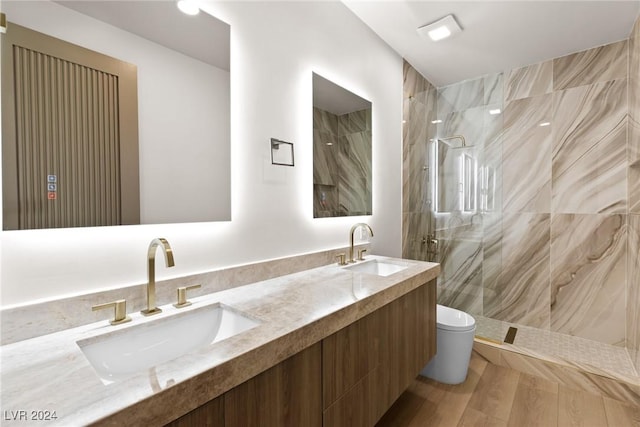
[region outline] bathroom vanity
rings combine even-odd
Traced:
[[[76,425],[127,425],[312,426],[372,426],[406,388],[435,353],[436,278],[439,272],[439,264],[370,256],[355,267],[330,265],[193,298],[192,305],[181,309],[163,304],[163,312],[151,319],[131,312],[132,321],[115,327],[104,321],[25,340],[2,346],[2,396],[3,424]],[[115,378],[101,376],[85,354],[87,343],[95,343],[137,331],[145,331],[179,317],[196,319],[191,326],[195,331],[207,327],[207,321],[194,315],[214,307],[222,307],[251,321],[248,328],[224,340],[200,347],[173,359]],[[31,411],[55,412],[55,419],[42,421],[30,418]]]

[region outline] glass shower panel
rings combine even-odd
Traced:
[[[403,257],[410,259],[426,261],[432,261],[433,221],[433,206],[430,147],[429,136],[434,133],[435,127],[430,121],[435,118],[436,97],[436,89],[427,84],[413,95],[404,98],[403,143],[404,157],[403,180]]]
[[[433,136],[433,178],[435,237],[439,245],[435,261],[441,263],[442,272],[438,281],[438,302],[467,312],[477,316],[483,316],[486,302],[499,306],[499,274],[501,267],[501,214],[499,205],[501,156],[502,108],[502,94],[492,92],[501,87],[501,74],[463,82],[438,89],[438,128]]]

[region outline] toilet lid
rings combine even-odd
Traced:
[[[468,331],[475,328],[475,319],[470,315],[462,311],[441,305],[437,305],[437,327],[441,329],[455,331]]]

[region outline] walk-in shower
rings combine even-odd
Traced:
[[[438,279],[438,303],[472,314],[478,321],[477,335],[503,343],[511,326],[518,329],[508,336],[514,348],[544,360],[559,360],[595,374],[607,372],[617,378],[636,378],[640,360],[639,306],[640,262],[636,241],[640,238],[640,213],[632,213],[623,198],[619,210],[610,210],[617,194],[624,194],[631,186],[624,174],[628,167],[623,153],[627,136],[617,128],[629,108],[618,87],[626,87],[626,69],[621,68],[620,83],[594,80],[567,89],[554,86],[555,73],[534,76],[545,80],[544,91],[535,93],[526,67],[436,88],[405,63],[406,94],[404,106],[403,257],[441,263],[441,273]],[[622,148],[616,161],[622,178],[602,188],[606,172],[595,165],[610,152],[590,141],[601,141],[614,135]],[[617,43],[535,65],[540,69],[567,63],[578,64],[580,56],[601,55],[605,58],[623,51]],[[597,128],[580,119],[594,111],[603,117]],[[592,100],[588,90],[604,90],[608,95]],[[588,178],[586,174],[602,178],[599,182]],[[598,67],[608,67],[603,59]]]

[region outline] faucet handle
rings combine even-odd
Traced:
[[[192,303],[186,299],[187,291],[190,290],[200,288],[201,286],[200,284],[196,284],[198,285],[194,285],[185,287],[178,287],[177,290],[177,298],[178,300],[176,304],[172,304],[177,308],[182,308],[188,306],[190,306]]]
[[[109,321],[111,325],[116,325],[124,323],[131,321],[131,319],[126,313],[126,300],[122,299],[115,301],[96,305],[92,306],[92,311],[95,311],[107,308],[114,307],[114,319]]]
[[[358,256],[357,260],[361,261],[364,260],[364,256],[362,255],[368,250],[366,249],[359,249],[358,252]]]
[[[345,253],[341,253],[337,255],[336,254],[336,258],[340,261],[338,261],[338,265],[342,266],[347,265],[346,259],[346,255]]]

